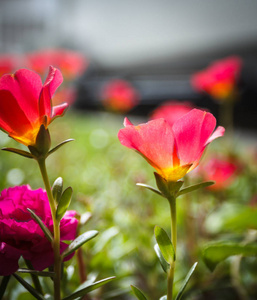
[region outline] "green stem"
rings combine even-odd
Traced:
[[[248,296],[246,291],[244,288],[240,279],[240,265],[242,257],[241,255],[234,257],[231,266],[232,282],[236,289],[241,300],[247,300],[248,298]]]
[[[3,278],[1,282],[0,289],[0,299],[4,299],[3,298],[4,295],[8,284],[11,276],[9,275],[7,276],[3,276]]]
[[[167,200],[169,200],[171,217],[171,231],[172,235],[171,238],[174,249],[175,255],[175,259],[172,264],[171,262],[169,273],[168,271],[167,284],[167,300],[172,300],[173,288],[174,275],[175,267],[176,254],[177,234],[177,230],[176,211],[176,198],[172,196]]]
[[[34,284],[35,289],[41,294],[44,295],[44,293],[38,277],[38,276],[34,274],[30,274],[33,282]],[[28,268],[28,269],[33,270],[34,270],[34,269],[30,261],[25,259],[25,262]]]
[[[49,202],[52,216],[53,223],[54,239],[52,245],[54,253],[54,270],[55,274],[54,281],[54,299],[56,300],[60,300],[61,298],[61,266],[60,245],[60,232],[59,223],[56,218],[56,209],[57,209],[55,201],[53,197],[51,187],[48,176],[45,163],[45,158],[37,159],[41,173],[43,179]]]

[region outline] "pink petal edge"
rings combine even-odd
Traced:
[[[206,143],[205,145],[207,145],[215,139],[224,135],[225,131],[225,128],[221,126],[218,126],[217,128],[209,138]]]

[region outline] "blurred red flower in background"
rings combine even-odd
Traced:
[[[70,104],[68,105],[72,105],[75,102],[77,93],[75,88],[71,86],[67,87],[64,87],[57,91],[56,92],[54,95],[54,96],[52,99],[53,106],[62,104],[64,102]]]
[[[221,101],[228,100],[233,100],[237,93],[237,85],[239,77],[240,72],[242,67],[242,61],[240,57],[232,56],[227,58],[213,62],[209,67],[201,71],[194,74],[191,79],[192,86],[198,91],[207,93],[212,96],[212,97]]]
[[[239,174],[241,167],[237,160],[230,157],[229,157],[221,156],[223,157],[213,156],[207,162],[202,164],[199,168],[198,172],[203,178],[206,181],[212,180],[216,182],[215,184],[207,188],[209,189],[218,191],[219,190],[223,190],[229,187],[234,181],[237,178],[238,172]]]
[[[132,108],[138,104],[139,100],[139,95],[138,93],[130,83],[124,80],[117,79],[115,80],[109,81],[102,89],[100,94],[100,98],[104,107],[109,110],[122,113],[126,112],[132,109]]]
[[[25,186],[17,186],[3,190],[0,196],[1,207],[0,212],[0,275],[9,275],[17,271],[18,267],[18,261],[21,256],[30,261],[35,269],[40,271],[52,265],[54,261],[54,256],[52,246],[50,241],[48,241],[39,225],[35,222],[27,208],[32,209],[40,218],[48,229],[53,233],[53,224],[50,207],[46,191],[41,189],[33,190],[27,185]],[[60,222],[60,228],[61,240],[75,240],[78,221],[75,217],[77,211],[67,211]],[[61,253],[67,248],[68,244],[60,242]],[[72,255],[64,259],[66,260],[70,259]]]
[[[164,103],[153,111],[150,117],[150,119],[155,120],[153,119],[163,118],[172,126],[177,120],[178,119],[190,111],[194,108],[193,104],[189,102],[169,101]]]
[[[150,121],[148,123],[135,126],[126,118],[124,122],[125,128],[119,131],[118,136],[121,144],[131,149],[135,150],[145,158],[150,165],[154,167],[161,176],[168,181],[176,181],[183,177],[197,166],[206,147],[210,142],[224,134],[224,127],[219,127],[214,131],[216,124],[216,118],[210,113],[196,109],[193,109],[179,119],[171,126],[163,119],[158,119]]]
[[[47,128],[50,123],[58,116],[61,116],[64,112],[68,105],[67,102],[57,106],[52,106],[51,100],[56,90],[63,80],[61,72],[57,69],[51,66],[47,77],[43,86],[40,76],[35,72],[25,69],[21,69],[11,75],[5,75],[1,77],[0,82],[0,129],[8,133],[10,137],[27,146],[31,146],[35,145],[37,135],[42,124]]]
[[[0,77],[5,74],[12,73],[15,69],[17,65],[18,62],[18,58],[16,56],[7,54],[0,54]]]
[[[86,69],[88,65],[88,61],[84,55],[78,52],[64,49],[47,49],[43,50],[37,51],[30,53],[28,53],[26,57],[28,67],[43,76],[45,75],[45,71],[49,65],[53,65],[58,68],[62,72],[64,79],[69,81],[73,80],[79,76],[81,76]]]

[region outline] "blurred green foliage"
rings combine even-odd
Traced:
[[[89,294],[88,299],[135,299],[131,292],[130,285],[138,286],[149,299],[158,299],[166,293],[166,279],[154,250],[154,226],[159,225],[170,234],[170,217],[169,205],[165,199],[135,184],[140,183],[156,186],[152,167],[139,155],[121,145],[117,137],[118,130],[123,127],[123,117],[107,113],[79,112],[69,111],[67,115],[49,126],[53,147],[64,140],[71,138],[76,140],[65,145],[46,160],[51,183],[59,176],[63,177],[64,187],[70,186],[74,189],[70,208],[78,211],[80,215],[89,212],[93,215],[88,222],[80,227],[80,233],[89,230],[99,230],[99,235],[83,246],[84,275],[90,280],[116,276],[115,280]],[[257,256],[239,258],[239,269],[233,268],[235,257],[230,257],[216,267],[211,273],[203,262],[201,250],[208,241],[222,241],[242,243],[256,243],[257,215],[257,201],[253,201],[257,194],[256,176],[257,172],[257,152],[253,145],[245,143],[241,140],[234,141],[232,147],[225,138],[221,138],[208,147],[204,160],[217,152],[231,152],[241,163],[243,167],[236,179],[228,188],[221,191],[212,191],[207,188],[181,196],[178,200],[178,240],[177,261],[175,275],[175,293],[177,293],[186,275],[195,261],[199,262],[183,297],[187,299],[232,299],[257,299]],[[0,190],[15,185],[28,184],[34,189],[44,186],[35,161],[2,151],[0,155]],[[80,283],[77,254],[64,270],[63,287],[66,293],[73,292]],[[31,299],[29,295],[12,277],[4,299],[18,300]],[[1,132],[0,139],[0,147],[15,147],[27,150]],[[184,187],[198,183],[200,179],[192,173],[186,176]],[[41,279],[45,289],[50,291],[52,287],[48,279]],[[147,120],[133,119],[136,124]],[[30,281],[30,276],[24,276],[26,280]]]

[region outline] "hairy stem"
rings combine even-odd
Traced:
[[[45,163],[45,158],[41,159],[37,159],[41,173],[43,179],[49,202],[52,216],[53,223],[54,239],[52,243],[52,245],[54,253],[54,270],[55,274],[54,281],[54,299],[56,300],[60,300],[61,298],[61,266],[60,245],[60,232],[59,223],[56,218],[56,209],[57,209],[55,201],[53,197],[51,187],[48,176]]]
[[[170,206],[171,220],[171,238],[175,253],[175,260],[171,263],[169,273],[168,271],[167,284],[167,300],[172,300],[173,288],[174,276],[175,266],[176,254],[177,234],[177,230],[176,211],[176,198],[174,197],[170,197],[169,202]]]

